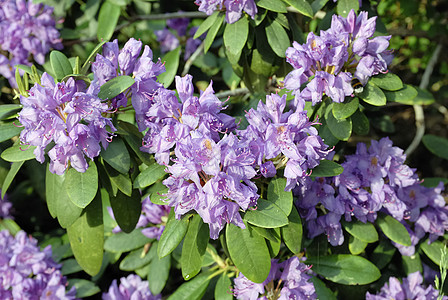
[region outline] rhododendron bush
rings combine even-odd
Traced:
[[[426,2],[334,0],[196,0],[168,1],[114,0],[62,1],[0,0],[0,190],[0,298],[9,299],[308,299],[446,299],[444,286],[447,266],[448,212],[446,198],[448,143],[446,103],[447,61],[441,53],[448,27],[443,1]]]

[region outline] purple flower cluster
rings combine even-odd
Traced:
[[[8,201],[6,193],[5,195],[2,199],[0,196],[0,218],[4,218],[3,219],[7,218],[11,219],[12,217],[10,212],[12,207],[12,203]],[[0,195],[1,193],[1,188],[0,190]]]
[[[94,79],[93,84],[100,86],[113,78],[123,75],[128,75],[134,78],[135,83],[130,87],[132,104],[135,111],[137,123],[140,131],[145,128],[144,124],[145,114],[149,108],[152,99],[156,90],[162,87],[162,84],[158,83],[156,76],[166,71],[160,60],[156,63],[152,62],[153,56],[152,50],[145,44],[143,53],[140,55],[143,44],[132,37],[124,46],[120,51],[116,40],[104,44],[102,55],[98,54],[95,61],[92,65],[92,70],[94,74]],[[122,93],[112,99],[108,99],[114,109],[127,105],[128,99],[126,94]]]
[[[198,28],[197,26],[193,27],[188,30],[188,26],[190,23],[190,18],[177,18],[173,19],[168,19],[166,23],[168,27],[154,32],[156,36],[157,40],[161,46],[161,52],[165,53],[175,49],[181,45],[181,42],[185,43],[185,47],[184,60],[186,60],[194,53],[201,43],[201,39],[194,39],[193,37],[196,32]],[[175,35],[171,30],[175,31],[176,33]]]
[[[230,24],[235,22],[239,20],[244,10],[250,17],[254,18],[258,11],[254,0],[196,0],[195,2],[199,7],[199,11],[205,12],[207,15],[211,15],[216,10],[221,10],[224,8],[226,12],[226,21]]]
[[[15,65],[20,64],[30,65],[29,59],[31,54],[37,63],[43,65],[45,61],[45,55],[49,52],[50,48],[62,49],[61,39],[59,37],[59,33],[55,27],[55,21],[52,16],[53,8],[42,4],[35,4],[30,0],[2,0],[0,3],[0,74],[7,78],[12,86],[16,88],[15,77]]]
[[[408,277],[404,278],[402,284],[398,279],[394,277],[389,277],[389,283],[385,283],[381,290],[378,294],[370,294],[368,291],[366,295],[366,300],[387,300],[391,299],[400,300],[412,299],[431,300],[438,299],[438,291],[432,286],[424,287],[422,275],[418,272],[415,272],[408,275]],[[442,297],[444,300],[448,299],[447,295]]]
[[[56,83],[50,75],[43,73],[40,84],[35,84],[29,92],[29,97],[21,96],[20,100],[23,108],[19,115],[19,120],[25,128],[19,136],[23,144],[37,147],[34,151],[37,161],[44,163],[45,148],[53,142],[54,146],[47,152],[50,159],[50,171],[61,176],[70,165],[79,172],[85,172],[89,166],[85,156],[91,159],[99,155],[101,150],[100,143],[106,149],[110,140],[115,129],[110,119],[103,117],[103,114],[107,113],[110,108],[97,97],[100,88],[93,82],[87,89],[83,81],[76,81],[71,77],[65,82]]]
[[[170,207],[165,205],[159,205],[155,204],[150,201],[150,197],[146,197],[142,202],[142,212],[138,221],[136,228],[143,228],[141,232],[146,236],[151,239],[155,239],[159,240],[163,232],[170,211]],[[117,227],[113,229],[114,233],[122,231],[118,225]],[[113,212],[111,208],[108,209],[110,215],[113,217]]]
[[[368,18],[366,12],[361,12],[357,17],[352,9],[346,18],[333,15],[331,26],[328,30],[320,32],[320,36],[309,33],[306,44],[301,45],[296,42],[286,52],[286,61],[293,66],[294,70],[285,77],[284,86],[294,92],[296,107],[303,107],[306,101],[312,101],[313,105],[321,101],[324,94],[329,97],[335,102],[343,102],[346,96],[351,96],[354,91],[351,85],[352,78],[357,78],[364,86],[372,75],[387,72],[387,66],[392,60],[391,52],[386,50],[389,45],[390,36],[379,36],[372,38],[376,25],[376,17]],[[303,84],[307,85],[301,90]]]
[[[234,296],[238,299],[249,300],[253,300],[257,299],[261,300],[276,299],[280,300],[295,299],[317,299],[314,286],[309,280],[311,276],[306,274],[309,269],[309,267],[300,261],[298,257],[294,256],[280,264],[276,259],[272,260],[270,272],[266,280],[262,283],[257,284],[248,279],[241,273],[234,280],[235,285],[233,290]]]
[[[14,238],[7,230],[0,231],[0,299],[75,299],[76,293],[75,287],[72,287],[66,294],[66,279],[60,273],[60,266],[54,262],[52,256],[51,245],[41,251],[37,245],[37,240],[31,237],[27,237],[24,231],[18,232]]]
[[[359,143],[355,154],[347,156],[343,164],[344,172],[336,177],[308,179],[308,183],[295,190],[299,197],[297,205],[302,216],[306,221],[311,239],[324,232],[327,236],[329,241],[332,245],[341,245],[344,240],[340,222],[342,215],[349,223],[354,217],[362,222],[374,222],[379,211],[387,213],[405,225],[410,233],[413,246],[429,232],[431,242],[444,233],[448,228],[448,208],[441,193],[443,186],[441,185],[436,188],[427,188],[422,186],[414,170],[404,164],[405,156],[402,149],[392,146],[392,142],[388,138],[384,138],[379,141],[372,140],[369,150],[364,143]],[[414,246],[408,247],[398,246],[403,255],[412,255],[414,251]],[[414,230],[410,229],[410,222],[414,223]]]
[[[307,175],[307,172],[318,165],[322,159],[327,158],[331,150],[327,150],[328,146],[324,144],[315,127],[311,126],[317,123],[310,122],[305,111],[292,111],[284,112],[286,104],[286,95],[280,96],[276,94],[266,95],[266,105],[261,101],[259,102],[256,110],[252,109],[245,115],[250,125],[244,131],[240,131],[240,134],[249,145],[252,152],[256,157],[256,162],[260,167],[260,173],[265,177],[272,177],[276,175],[276,170],[285,167],[284,176],[287,180],[286,190],[290,190],[302,182]]]
[[[140,277],[134,274],[132,274],[126,277],[122,277],[120,280],[120,286],[117,285],[117,281],[118,280],[114,279],[109,289],[108,293],[103,293],[102,298],[104,300],[132,300],[136,299],[147,300],[161,300],[161,295],[153,295],[149,289],[148,281],[143,281]]]

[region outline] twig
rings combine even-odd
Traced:
[[[246,88],[237,88],[237,89],[221,92],[215,94],[216,97],[221,98],[226,98],[232,96],[240,95],[241,94],[245,94],[249,92],[250,91]]]
[[[182,76],[184,76],[188,73],[191,66],[196,59],[203,50],[204,48],[204,43],[203,41],[200,45],[190,57],[189,57],[184,66],[184,68],[182,72]]]
[[[413,140],[404,153],[409,157],[413,151],[414,152],[420,143],[422,139],[425,132],[424,112],[423,111],[422,105],[413,105],[415,113],[416,133]],[[434,68],[437,61],[442,48],[442,44],[438,44],[426,68],[421,80],[419,87],[421,89],[426,89],[429,83],[429,80]]]

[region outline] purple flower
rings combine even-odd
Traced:
[[[199,7],[199,11],[205,12],[207,15],[211,15],[215,10],[220,10],[224,7],[226,11],[226,21],[230,24],[235,22],[239,20],[244,10],[250,17],[254,18],[257,12],[257,8],[254,0],[196,0],[195,2]]]
[[[171,19],[168,19],[166,22],[167,26],[172,29],[176,31],[179,37],[181,36],[185,36],[187,32],[188,25],[190,24],[190,19],[188,18],[175,18]],[[181,12],[183,11],[178,11]]]
[[[62,49],[61,39],[59,37],[59,33],[55,27],[55,21],[52,16],[53,8],[49,6],[40,4],[35,4],[31,1],[19,1],[7,0],[2,2],[0,9],[0,49],[9,53],[10,59],[0,54],[0,74],[7,78],[12,86],[16,88],[14,66],[18,64],[30,65],[28,59],[31,55],[38,64],[44,64],[45,60],[45,55],[51,50],[49,48]]]
[[[162,29],[164,30],[158,30],[154,32],[156,36],[158,42],[160,43],[161,47],[161,52],[164,53],[168,52],[175,49],[179,47],[180,43],[178,39],[171,31],[167,29]]]
[[[309,280],[311,276],[307,274],[309,267],[300,261],[298,257],[294,256],[289,259],[281,263],[274,259],[272,260],[270,272],[266,280],[262,283],[257,284],[252,282],[241,273],[234,280],[235,285],[233,290],[234,296],[238,299],[248,300],[261,299],[266,300],[275,297],[274,299],[316,299],[317,297],[314,286]]]
[[[135,299],[154,300],[160,300],[162,295],[152,295],[149,289],[149,285],[147,281],[143,281],[140,277],[134,274],[131,274],[126,277],[122,277],[120,280],[120,286],[117,285],[117,281],[118,280],[114,279],[109,289],[108,293],[103,293],[102,298],[104,300],[131,300]]]
[[[437,299],[438,295],[438,291],[432,286],[425,287],[422,285],[423,281],[422,275],[418,272],[415,272],[408,275],[408,277],[404,278],[402,284],[398,279],[394,277],[390,278],[388,283],[383,286],[378,294],[370,294],[368,291],[366,295],[366,300],[379,300],[394,299],[398,300],[415,299]],[[448,299],[446,295],[441,299]]]
[[[10,212],[12,207],[12,203],[8,201],[7,195],[5,193],[5,195],[2,199],[0,196],[0,218],[4,218],[3,219],[7,218],[11,219],[14,217],[12,217]],[[1,190],[0,188],[0,192],[1,194]]]

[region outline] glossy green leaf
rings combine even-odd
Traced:
[[[271,11],[282,13],[287,13],[287,11],[285,3],[281,0],[261,0],[256,3],[258,7],[261,7]]]
[[[62,275],[67,275],[75,273],[82,271],[82,268],[74,258],[70,258],[61,262],[62,265],[61,272]]]
[[[83,210],[82,208],[74,204],[70,199],[66,191],[64,183],[65,182],[66,174],[60,176],[56,175],[59,178],[54,178],[56,186],[54,187],[56,192],[53,196],[55,199],[56,214],[58,221],[62,228],[67,228],[70,226],[80,217]]]
[[[423,273],[423,269],[422,262],[418,253],[413,254],[415,255],[410,256],[402,255],[402,264],[405,274],[409,275],[410,274],[416,272],[420,272],[421,275]]]
[[[99,41],[105,40],[106,41],[110,40],[113,34],[119,18],[120,14],[120,7],[106,0],[102,5],[99,12],[98,19],[98,24],[97,37]]]
[[[313,10],[313,14],[315,14],[324,7],[328,0],[314,0],[313,2],[312,0],[311,6]]]
[[[346,97],[344,102],[342,103],[336,103],[338,102],[333,103],[332,112],[334,117],[339,120],[345,119],[349,117],[354,114],[357,110],[359,106],[359,101],[357,97],[352,98]]]
[[[211,46],[214,41],[216,36],[222,25],[224,20],[224,15],[220,15],[222,14],[218,15],[214,22],[210,28],[204,41],[204,53],[208,53],[207,52]]]
[[[103,258],[104,230],[101,200],[98,192],[98,196],[85,209],[83,213],[71,226],[67,228],[67,233],[73,253],[77,261],[86,273],[92,276],[96,275],[100,270]]]
[[[381,73],[377,75],[370,78],[370,82],[371,82],[380,88],[384,90],[390,91],[394,91],[399,90],[403,88],[403,84],[400,78],[396,75],[390,72],[383,74]]]
[[[93,61],[94,61],[97,53],[101,50],[103,46],[107,41],[102,41],[94,48],[86,60],[82,67],[80,71],[80,74],[86,74]]]
[[[163,195],[168,192],[168,188],[161,182],[163,181],[159,181],[152,185],[147,191],[150,197],[150,201],[155,204],[162,205],[166,205],[166,203],[167,202],[163,201],[167,199],[167,197]]]
[[[365,101],[367,103],[371,105],[378,106],[383,106],[386,104],[386,100],[387,100],[391,101],[387,98],[386,97],[385,92],[384,92],[378,87],[374,84],[369,81],[364,87],[362,92],[358,94],[358,97]]]
[[[357,0],[339,0],[337,3],[337,13],[341,16],[345,18],[346,18],[349,12],[353,9],[355,12],[356,13],[358,11],[359,7],[359,1]]]
[[[312,265],[312,269],[313,271],[329,280],[337,283],[349,285],[360,284],[367,284],[375,281],[380,278],[381,274],[377,267],[369,261],[362,257],[344,254],[340,254],[334,255],[312,257],[308,257],[306,263]]]
[[[151,271],[148,273],[148,277],[149,287],[154,296],[155,295],[160,294],[163,289],[170,274],[171,260],[171,256],[169,255],[159,259],[156,254],[154,258],[151,262],[149,267]]]
[[[437,265],[440,266],[441,260],[441,252],[444,248],[444,244],[441,242],[437,240],[429,244],[429,239],[427,239],[422,242],[421,241],[420,247],[427,256],[429,258]],[[448,265],[446,265],[445,268],[448,268]]]
[[[363,223],[360,221],[352,221],[350,222],[342,221],[342,224],[345,230],[353,236],[360,240],[365,242],[368,243],[372,243],[378,241],[378,234],[373,224],[369,222]]]
[[[368,243],[356,238],[357,237],[351,236],[349,238],[349,249],[350,253],[354,255],[358,255],[362,253],[365,249],[367,247]]]
[[[376,223],[386,236],[393,241],[404,246],[411,246],[411,239],[409,234],[406,228],[400,222],[389,215],[382,214],[378,216]]]
[[[127,122],[120,120],[118,123],[118,129],[122,138],[124,138],[126,142],[141,161],[147,165],[151,165],[154,161],[151,156],[147,153],[140,150],[140,148],[142,145],[142,141],[143,135],[139,131],[136,126]]]
[[[123,174],[117,171],[110,166],[105,162],[104,161],[104,165],[107,175],[108,175],[114,191],[112,196],[116,196],[117,189],[124,193],[126,195],[130,197],[132,194],[132,183],[129,174]]]
[[[261,283],[266,279],[269,273],[271,265],[271,258],[266,244],[265,239],[249,228],[242,229],[230,223],[226,227],[226,241],[228,250],[230,254],[230,257],[237,268],[250,280],[256,283]]]
[[[420,184],[422,185],[429,188],[433,188],[438,186],[441,181],[444,185],[448,184],[448,178],[438,177],[425,177],[424,179],[423,177],[423,182]]]
[[[116,197],[110,197],[110,202],[114,215],[115,220],[123,232],[129,233],[134,230],[140,217],[142,208],[139,190],[133,190],[131,197],[128,196],[119,191],[118,192]]]
[[[384,268],[392,259],[395,253],[397,248],[387,239],[381,239],[379,244],[378,245],[374,250],[371,255],[370,260],[373,263],[380,269]]]
[[[50,54],[50,60],[52,68],[57,80],[59,81],[67,75],[72,74],[73,74],[73,70],[69,60],[68,59],[63,53],[59,51],[53,50]]]
[[[139,248],[131,252],[121,261],[119,266],[120,270],[127,271],[134,271],[150,263],[152,260],[157,258],[157,241],[149,247],[149,252],[145,245],[145,247]]]
[[[166,175],[165,168],[166,170],[166,166],[160,165],[156,163],[154,163],[142,171],[136,178],[134,182],[134,187],[137,188],[143,188],[149,186],[153,184],[158,180],[162,178]]]
[[[426,90],[422,89],[421,89],[418,87],[414,87],[417,91],[418,93],[416,97],[412,100],[413,104],[422,105],[429,105],[434,103],[435,101],[433,94]]]
[[[1,197],[4,198],[5,194],[13,180],[17,174],[24,162],[25,161],[22,161],[18,162],[13,162],[10,169],[3,182],[1,192]]]
[[[332,105],[333,104],[329,105],[325,113],[325,120],[331,133],[337,138],[340,140],[346,141],[350,138],[352,131],[352,122],[350,118],[341,120],[336,119],[333,115],[332,110]]]
[[[313,10],[310,4],[305,0],[285,0],[283,1],[290,5],[296,9],[302,14],[311,18],[313,18]]]
[[[233,300],[232,285],[231,281],[225,272],[219,278],[216,284],[214,294],[215,298],[213,299],[218,300]]]
[[[351,117],[352,121],[352,125],[353,131],[354,132],[359,135],[366,135],[369,133],[370,127],[370,123],[368,119],[364,113],[359,110],[357,110]]]
[[[208,225],[203,223],[202,218],[196,214],[191,220],[183,243],[182,250],[182,254],[180,262],[181,264],[182,275],[185,280],[189,280],[198,274],[201,269],[205,251],[208,243],[209,237],[209,232]]]
[[[0,219],[0,231],[5,230],[10,231],[8,232],[12,235],[15,235],[20,231],[22,230],[19,226],[15,221],[11,219],[6,218],[4,219]]]
[[[301,246],[302,242],[303,232],[302,222],[298,212],[294,207],[288,217],[289,224],[285,226],[280,228],[282,237],[285,244],[292,253],[296,254],[301,251]]]
[[[122,139],[116,136],[108,146],[106,150],[103,149],[101,152],[101,157],[113,168],[121,173],[128,173],[130,166],[130,156],[128,151]]]
[[[217,10],[211,15],[206,18],[201,24],[198,28],[196,32],[195,31],[194,39],[196,39],[200,37],[203,34],[214,24],[217,19],[220,12]]]
[[[293,197],[291,191],[285,191],[286,183],[286,178],[276,178],[269,181],[268,188],[267,200],[277,205],[285,214],[287,217],[290,213],[292,208],[293,202]]]
[[[79,172],[73,168],[67,169],[64,183],[64,187],[70,199],[73,203],[81,208],[85,208],[94,198],[97,193],[98,187],[98,174],[96,166],[94,161],[90,161],[88,169],[83,173]]]
[[[281,239],[280,235],[275,232],[274,229],[258,227],[252,225],[251,228],[253,230],[266,239],[269,240],[276,242],[281,240]]]
[[[133,78],[129,76],[123,75],[124,76],[119,76],[115,77],[108,81],[100,87],[100,91],[97,96],[101,99],[105,100],[107,99],[111,99],[117,96],[125,91],[132,86],[135,82]]]
[[[282,25],[276,21],[272,21],[265,29],[268,42],[273,51],[280,57],[284,58],[286,55],[286,50],[290,45],[290,41],[288,35]]]
[[[0,125],[0,142],[2,142],[8,140],[13,137],[18,135],[24,129],[20,127],[18,127],[12,123],[3,123],[1,124]]]
[[[60,197],[60,191],[63,184],[64,179],[64,175],[59,175],[51,173],[47,165],[46,172],[45,186],[46,188],[46,200],[47,206],[51,216],[56,219],[57,215],[57,207],[58,197]]]
[[[29,160],[35,158],[35,156],[33,152],[36,147],[37,146],[31,146],[16,144],[11,147],[4,150],[1,154],[1,158],[9,162],[17,162]]]
[[[233,54],[236,55],[240,54],[244,47],[246,43],[248,37],[249,29],[249,23],[246,17],[244,15],[236,22],[231,24],[227,24],[225,28],[223,37],[225,48]]]
[[[157,80],[167,88],[170,86],[174,79],[177,73],[177,71],[179,64],[180,54],[181,48],[179,47],[173,50],[172,50],[167,53],[162,57],[162,61],[165,63],[165,67],[166,71],[157,76]]]
[[[334,294],[320,279],[315,276],[312,276],[309,281],[313,283],[316,292],[317,298],[318,299],[333,300],[337,300],[336,296]]]
[[[0,105],[0,120],[2,120],[15,115],[22,107],[22,105],[20,104],[4,104]]]
[[[418,90],[413,87],[409,85],[405,84],[404,83],[404,87],[402,89],[395,91],[384,91],[384,93],[387,99],[387,101],[392,102],[396,102],[404,104],[411,105],[418,104],[414,102],[414,101],[418,94]]]
[[[104,244],[104,249],[111,252],[118,253],[130,251],[141,247],[150,241],[150,239],[141,233],[141,229],[136,229],[128,234],[129,233],[120,232],[113,235],[107,238]]]
[[[344,169],[342,166],[337,163],[336,162],[324,159],[320,161],[319,165],[313,169],[312,170],[311,176],[314,177],[331,177],[336,176],[342,173]]]
[[[74,278],[72,279],[68,279],[68,285],[67,290],[68,290],[73,286],[75,286],[76,290],[76,297],[79,298],[83,298],[92,296],[100,292],[101,292],[100,288],[93,282],[89,280]]]
[[[287,216],[281,208],[275,204],[269,201],[260,198],[258,199],[256,209],[246,211],[244,218],[244,220],[251,224],[261,227],[266,228],[274,228],[283,226],[288,224],[288,220]]]
[[[435,155],[445,159],[448,160],[448,139],[441,137],[429,134],[423,136],[422,141],[426,148]]]
[[[270,255],[271,258],[276,258],[280,251],[281,241],[280,239],[276,240],[266,240],[266,242]],[[275,229],[270,229],[277,232],[276,234],[280,236],[280,228],[273,228]]]
[[[159,241],[158,248],[158,254],[159,258],[163,258],[169,254],[177,247],[184,237],[187,231],[189,221],[187,217],[185,217],[181,220],[177,220],[174,215],[174,210],[171,210],[169,216],[166,226]]]
[[[184,283],[172,294],[166,300],[176,300],[181,299],[196,300],[200,300],[204,294],[210,281],[209,274],[207,273],[203,273],[189,281]]]

